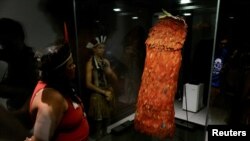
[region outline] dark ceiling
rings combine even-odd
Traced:
[[[101,17],[105,12],[112,16],[112,8],[117,5],[122,6],[126,8],[127,12],[133,13],[137,13],[141,10],[149,12],[146,14],[152,14],[156,12],[160,12],[162,8],[174,14],[177,14],[177,11],[184,7],[200,5],[203,8],[208,8],[212,7],[216,9],[216,6],[218,2],[217,0],[192,0],[192,3],[182,6],[179,4],[179,0],[40,0],[40,6],[41,10],[48,14],[48,17],[52,17],[50,19],[58,22],[65,21],[65,19],[74,19],[73,12],[76,11],[79,17],[79,20],[83,20],[85,24],[86,23],[91,24],[90,20],[95,20]],[[245,20],[250,18],[249,14],[250,0],[220,0],[219,17],[219,24],[222,28],[222,26],[232,26],[239,31],[243,30],[248,31],[249,20]]]

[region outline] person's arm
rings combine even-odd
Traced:
[[[66,104],[66,101],[61,94],[57,91],[53,89],[45,89],[42,94],[42,95],[38,101],[33,101],[34,106],[37,106],[37,110],[36,119],[34,126],[34,130],[33,135],[31,138],[25,140],[34,141],[50,141],[53,136],[55,131],[63,116],[63,115],[67,108]]]
[[[86,69],[86,84],[87,88],[88,88],[97,92],[104,95],[104,96],[111,97],[112,95],[111,91],[105,90],[98,87],[92,83],[92,70],[93,68],[91,59],[87,62]]]
[[[111,89],[112,91],[116,91],[113,93],[119,93],[119,87],[120,87],[119,85],[118,78],[116,74],[113,70],[111,66],[109,61],[106,59],[104,59],[104,61],[106,65],[105,66],[105,70],[104,68],[105,73],[111,84],[110,90]]]
[[[104,59],[104,63],[106,64],[105,68],[104,72],[105,70],[105,73],[108,77],[109,78],[113,81],[112,82],[116,83],[118,79],[116,74],[115,73],[112,69],[110,65],[110,62],[106,59]]]

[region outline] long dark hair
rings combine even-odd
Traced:
[[[71,97],[71,99],[77,102],[79,101],[75,99],[75,95],[77,95],[74,82],[73,82],[66,77],[65,73],[66,65],[68,60],[71,56],[71,52],[69,44],[62,41],[57,41],[51,46],[47,48],[46,49],[47,53],[42,56],[41,59],[41,64],[40,68],[41,72],[41,80],[47,84],[47,87],[51,87],[59,91],[62,95]]]
[[[56,42],[51,46],[47,48],[46,47],[46,52],[41,58],[41,65],[40,69],[42,73],[41,75],[41,79],[45,82],[48,83],[51,81],[55,81],[59,79],[62,80],[62,79],[66,79],[64,75],[64,72],[66,64],[67,59],[70,55],[71,54],[69,45],[67,43],[61,42]]]

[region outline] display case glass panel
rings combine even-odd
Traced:
[[[179,71],[178,86],[175,96],[175,102],[173,103],[175,107],[175,114],[176,124],[190,128],[197,126],[201,132],[201,138],[205,137],[205,128],[207,125],[207,115],[210,84],[210,78],[213,54],[213,49],[215,41],[218,13],[218,7],[219,1],[215,0],[209,1],[195,0],[188,3],[182,3],[179,1],[166,0],[154,1],[146,0],[127,1],[123,0],[117,1],[100,1],[96,0],[92,1],[88,0],[86,1],[74,0],[75,21],[77,34],[76,39],[78,47],[77,52],[78,59],[80,84],[83,98],[87,108],[89,103],[88,99],[90,94],[85,84],[86,64],[91,55],[90,50],[85,46],[95,37],[101,35],[107,35],[105,52],[105,56],[110,62],[111,66],[118,78],[118,82],[115,86],[118,91],[115,95],[116,98],[115,113],[111,120],[111,124],[120,120],[135,113],[139,90],[144,67],[144,63],[146,55],[146,47],[145,42],[151,29],[159,19],[159,17],[165,10],[175,16],[182,17],[188,26],[186,40],[181,51],[182,53],[182,63]]]

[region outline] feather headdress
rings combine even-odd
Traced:
[[[99,44],[104,44],[106,42],[107,36],[103,35],[99,36],[98,38],[98,36],[96,37],[91,41],[87,43],[86,48],[89,48],[90,49],[94,47]]]

